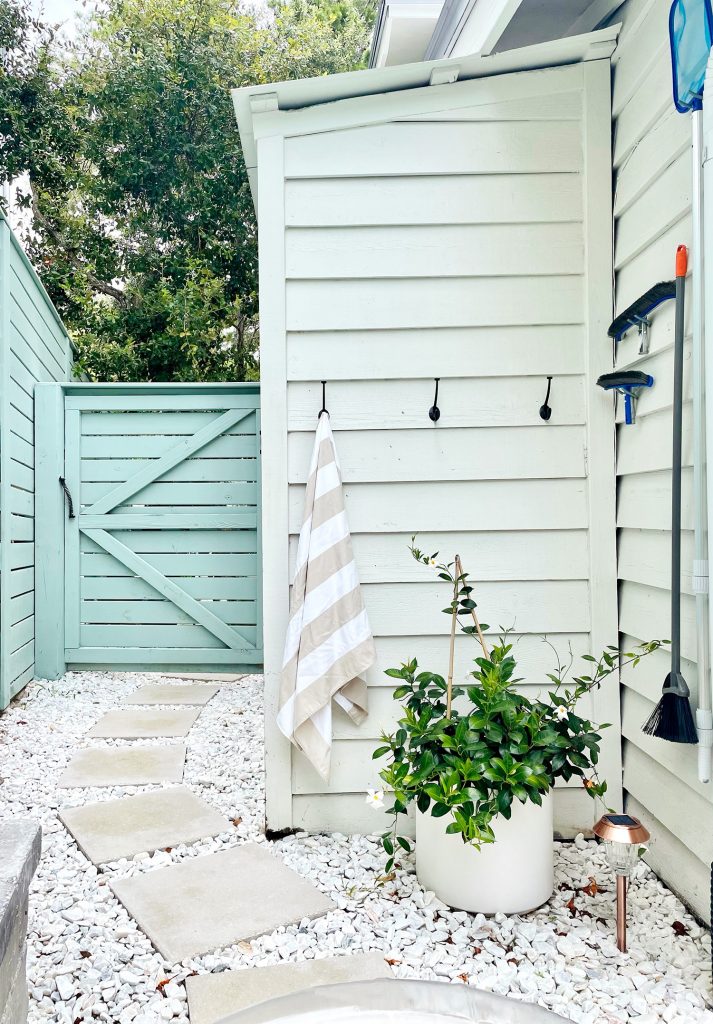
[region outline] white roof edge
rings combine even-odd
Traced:
[[[485,56],[477,55],[427,61],[382,68],[374,68],[332,75],[245,87],[231,91],[236,118],[253,197],[257,198],[256,175],[257,153],[253,130],[253,119],[264,110],[293,110],[351,99],[426,87],[430,84],[432,72],[450,69],[457,73],[457,81],[462,82],[479,78],[609,58],[614,51],[621,26],[617,24],[597,31]]]

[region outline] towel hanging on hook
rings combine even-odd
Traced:
[[[325,412],[329,417],[329,412],[326,406],[326,380],[321,380],[322,390],[322,407],[318,415],[318,420]]]

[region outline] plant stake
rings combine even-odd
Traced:
[[[483,634],[481,628],[475,609],[473,608],[471,612],[479,641],[485,656],[488,660],[490,657],[490,653]],[[458,579],[459,578],[463,578],[465,575],[460,559],[460,555],[456,555],[455,566]]]
[[[455,640],[457,618],[458,602],[459,581],[458,576],[458,566],[460,562],[459,556],[455,555],[455,564],[456,572],[455,576],[453,604],[451,622],[449,662],[449,668],[447,682],[447,699],[446,718],[450,721],[452,714],[452,699],[454,664]]]

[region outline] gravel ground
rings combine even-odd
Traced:
[[[340,908],[330,914],[178,965],[164,962],[111,893],[107,881],[249,841],[264,842],[261,677],[246,677],[240,683],[226,684],[204,710],[189,735],[185,783],[237,823],[215,838],[96,868],[85,859],[58,820],[57,808],[134,793],[137,789],[56,790],[57,778],[93,723],[123,695],[156,677],[138,673],[72,673],[55,683],[32,683],[0,718],[0,816],[30,816],[42,821],[44,853],[31,891],[28,970],[31,995],[30,1021],[81,1023],[93,1020],[122,1024],[188,1024],[184,979],[190,974],[377,950],[382,951],[399,977],[451,980],[541,1003],[578,1024],[635,1020],[640,1024],[713,1024],[709,935],[643,863],[639,867],[630,895],[629,954],[619,954],[614,944],[612,880],[594,843],[579,838],[575,843],[556,845],[556,894],[546,907],[526,916],[488,918],[450,911],[418,885],[408,856],[395,880],[378,884],[384,858],[374,838],[295,835],[270,846],[277,856],[329,894]],[[109,741],[105,744],[128,745],[130,741]]]

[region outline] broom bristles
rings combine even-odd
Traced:
[[[688,698],[672,691],[664,691],[661,698],[643,727],[645,733],[652,736],[673,742],[694,744],[698,742],[698,737],[690,705]]]

